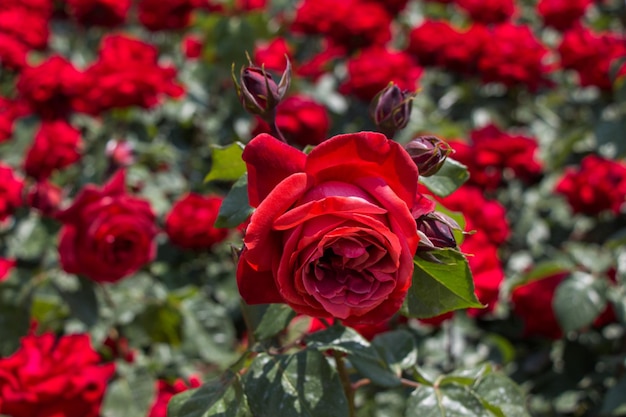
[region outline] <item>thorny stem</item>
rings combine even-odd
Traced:
[[[338,373],[345,393],[348,401],[349,411],[349,417],[355,417],[355,410],[354,397],[355,392],[353,388],[346,368],[344,359],[341,352],[333,351],[333,356],[335,360]]]

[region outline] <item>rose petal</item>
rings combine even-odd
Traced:
[[[256,304],[279,303],[284,301],[276,287],[272,271],[257,271],[247,262],[246,255],[247,251],[245,249],[239,260],[236,276],[239,291],[243,299],[249,304]]]

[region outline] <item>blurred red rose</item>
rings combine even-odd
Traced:
[[[348,78],[340,87],[340,91],[345,94],[352,94],[364,101],[370,101],[384,88],[392,81],[402,90],[415,91],[417,87],[417,81],[422,73],[422,68],[417,65],[408,53],[390,50],[380,47],[362,50],[354,57],[348,60],[347,64]]]
[[[250,11],[261,10],[265,9],[267,4],[267,0],[235,0],[235,9],[239,11]]]
[[[626,164],[623,162],[606,159],[596,155],[587,155],[581,162],[579,168],[567,167],[556,186],[556,191],[565,197],[575,213],[582,213],[590,215],[596,215],[605,210],[609,210],[618,215],[626,200]]]
[[[154,31],[178,29],[182,29],[188,26],[191,19],[191,12],[201,3],[197,0],[139,0],[138,7],[138,11],[139,21],[149,30]]]
[[[160,103],[162,96],[179,97],[184,93],[184,89],[175,80],[177,70],[173,67],[161,66],[158,62],[158,51],[153,45],[122,35],[108,35],[102,41],[97,61],[85,70],[85,79],[89,84],[89,88],[84,88],[77,107],[82,111],[93,115],[97,115],[106,110],[136,106],[147,108],[153,107]]]
[[[298,95],[289,97],[282,101],[277,107],[276,124],[288,143],[292,144],[296,144],[302,147],[309,145],[317,145],[326,139],[328,133],[330,121],[326,108],[309,97]],[[258,117],[257,124],[251,135],[255,136],[261,133],[271,133],[269,125]]]
[[[131,4],[131,0],[66,0],[71,15],[76,21],[85,26],[93,26],[114,27],[123,23],[126,19]]]
[[[72,63],[63,57],[55,55],[37,65],[25,67],[17,80],[17,90],[23,100],[28,104],[31,111],[46,119],[62,118],[67,116],[73,109],[74,101],[84,86],[83,74],[76,69]]]
[[[585,14],[588,7],[592,4],[593,0],[540,0],[537,6],[537,14],[542,17],[545,25],[552,27],[560,31],[566,30],[576,25]]]
[[[0,66],[7,69],[19,71],[26,66],[26,58],[29,51],[29,47],[14,37],[4,33],[0,33]]]
[[[63,224],[60,234],[59,252],[61,265],[66,272],[83,275],[97,282],[112,282],[117,281],[133,273],[153,259],[156,254],[156,244],[154,240],[157,230],[155,223],[155,216],[148,202],[142,199],[128,195],[125,190],[125,171],[118,171],[102,189],[90,184],[83,188],[70,207],[58,213],[57,217]]]
[[[64,120],[55,120],[51,121],[44,121],[35,135],[34,140],[26,155],[24,163],[24,169],[27,175],[39,180],[49,177],[53,171],[64,168],[74,163],[80,159],[81,155],[82,141],[80,132]]]
[[[607,32],[597,34],[582,26],[578,25],[565,33],[558,48],[561,59],[561,64],[563,68],[576,71],[581,86],[595,86],[604,90],[611,90],[613,86],[613,81],[610,76],[610,69],[615,61],[626,56],[626,38],[616,33]],[[626,63],[621,63],[617,73],[617,78],[626,75]]]
[[[23,204],[22,192],[24,184],[22,179],[16,176],[11,167],[4,165],[0,162],[0,222],[4,221],[7,217],[13,213],[15,209]]]
[[[49,34],[48,21],[49,16],[35,12],[19,5],[19,6],[0,8],[0,32],[10,36],[24,44],[30,49],[37,49],[41,50],[46,48]]]
[[[515,4],[514,0],[456,0],[457,5],[466,11],[473,21],[485,24],[501,23],[509,20],[515,11]]]
[[[182,45],[182,51],[186,58],[191,59],[196,59],[201,57],[203,48],[203,42],[201,37],[197,35],[187,35],[183,38]]]
[[[172,383],[162,380],[157,380],[157,396],[148,414],[148,417],[167,417],[167,406],[172,397],[177,394],[192,388],[196,388],[201,386],[201,383],[199,379],[195,377],[190,377],[188,383],[182,379],[178,379]]]
[[[486,234],[482,233],[477,233],[466,237],[460,248],[463,253],[467,254],[468,262],[474,281],[475,293],[480,302],[486,306],[485,308],[473,308],[468,310],[469,316],[481,316],[493,311],[497,304],[499,297],[500,287],[504,279],[504,271],[498,253],[498,246],[489,240]]]
[[[285,70],[287,63],[285,56],[292,60],[292,52],[290,47],[287,43],[285,39],[281,37],[277,37],[268,43],[259,43],[255,46],[254,55],[254,61],[258,66],[262,66],[267,70],[271,70],[281,72]]]
[[[56,215],[62,201],[62,189],[46,180],[35,182],[30,186],[26,198],[26,202],[28,206],[39,211],[42,215],[52,217]]]
[[[250,204],[257,208],[252,216],[244,238],[244,249],[238,264],[237,279],[240,292],[245,301],[252,304],[267,303],[288,303],[296,312],[316,317],[339,318],[349,325],[375,323],[386,320],[398,311],[411,284],[414,256],[419,240],[411,210],[417,201],[417,169],[409,156],[400,145],[377,133],[361,132],[336,136],[321,143],[307,155],[265,134],[258,135],[246,147],[243,154],[249,175],[248,192]]]
[[[7,279],[12,269],[16,266],[16,262],[14,259],[0,258],[0,282],[1,282],[6,279]],[[0,408],[1,406],[1,401],[0,403]]]
[[[40,336],[30,335],[23,338],[19,350],[9,357],[0,359],[0,413],[16,417],[100,417],[100,407],[108,382],[115,370],[114,363],[100,364],[100,357],[91,347],[89,336],[84,334],[75,334],[56,338],[51,332]]]
[[[171,242],[178,246],[188,249],[207,249],[220,242],[225,239],[228,234],[229,230],[225,228],[216,228],[213,226],[217,217],[223,198],[216,196],[204,196],[194,193],[190,193],[185,195],[173,204],[172,208],[165,220],[165,230]]]
[[[344,48],[340,46],[330,44],[328,41],[322,41],[322,50],[307,60],[300,63],[294,67],[294,71],[300,76],[310,78],[316,80],[323,75],[332,71],[335,60],[343,58],[346,56],[346,52]]]
[[[389,13],[393,16],[397,15],[404,10],[409,2],[409,0],[370,0],[381,5],[386,8]]]
[[[17,102],[0,96],[0,143],[1,143],[11,138],[13,131],[14,123],[16,119],[24,115],[28,111],[23,103]]]
[[[551,85],[546,77],[550,70],[543,60],[549,51],[533,34],[528,26],[517,26],[509,23],[505,23],[491,28],[490,33],[490,40],[483,45],[483,50],[478,62],[478,69],[483,82],[496,82],[501,83],[508,87],[523,85],[532,91],[537,90],[540,86]]]

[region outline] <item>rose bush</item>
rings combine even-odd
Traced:
[[[336,136],[320,144],[308,155],[287,146],[267,134],[259,135],[249,143],[242,155],[249,172],[249,203],[256,208],[245,234],[244,247],[237,270],[237,280],[242,297],[250,304],[286,302],[297,312],[317,317],[337,317],[347,323],[372,323],[387,319],[398,311],[411,284],[413,259],[419,240],[411,210],[416,202],[418,171],[408,154],[396,143],[389,140],[382,134],[362,132]]]

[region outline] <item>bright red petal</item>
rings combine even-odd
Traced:
[[[246,251],[244,250],[238,263],[237,276],[237,282],[240,294],[247,304],[257,304],[280,303],[284,301],[276,287],[272,271],[255,271],[246,259]]]

